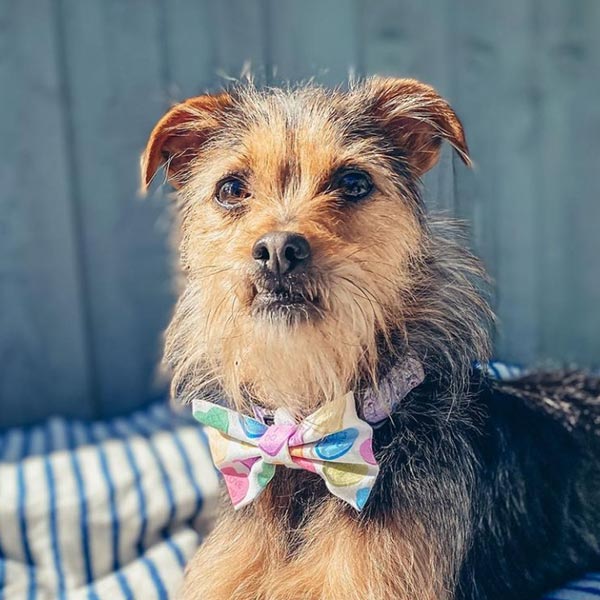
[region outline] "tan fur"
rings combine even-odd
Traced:
[[[432,546],[426,543],[425,529],[398,516],[375,524],[366,524],[342,507],[337,499],[326,500],[306,524],[295,531],[293,543],[289,544],[289,537],[281,528],[281,523],[270,510],[272,501],[268,496],[257,501],[259,507],[247,514],[226,513],[188,566],[182,597],[186,600],[381,600],[443,600],[448,596],[443,584],[450,575],[444,569],[441,549],[438,555],[432,554]],[[290,545],[298,550],[290,552]]]
[[[458,117],[432,88],[412,80],[373,79],[342,92],[313,87],[261,92],[247,86],[222,95],[193,98],[169,111],[153,131],[142,161],[142,181],[146,188],[160,164],[166,163],[168,178],[178,190],[181,222],[180,253],[185,286],[166,335],[165,356],[172,370],[173,396],[187,401],[198,395],[223,397],[244,412],[252,401],[269,408],[285,406],[300,417],[327,403],[334,403],[361,381],[370,380],[376,385],[380,355],[394,353],[391,335],[403,337],[405,346],[430,343],[427,330],[418,328],[424,309],[439,339],[456,340],[486,349],[487,339],[476,318],[478,311],[487,311],[465,273],[481,274],[469,256],[456,254],[461,269],[445,268],[444,254],[454,255],[454,242],[433,236],[424,221],[415,183],[437,161],[441,141],[446,138],[468,162],[466,142]],[[433,539],[407,515],[391,514],[377,522],[362,520],[331,496],[294,525],[288,522],[293,511],[267,491],[256,505],[237,514],[227,511],[189,566],[183,596],[188,600],[443,600],[452,578]],[[319,316],[290,322],[255,316],[250,309],[254,293],[252,247],[256,240],[272,230],[289,230],[306,236],[312,250],[311,285],[305,292],[309,300],[317,298]],[[328,185],[335,170],[343,167],[361,168],[369,173],[376,188],[369,199],[348,207]],[[252,194],[243,210],[236,215],[227,213],[213,201],[218,180],[232,173],[244,173]],[[471,321],[445,319],[447,289],[476,304]],[[462,368],[471,358],[461,352],[445,356],[451,367]],[[422,304],[424,290],[437,290],[439,301]],[[423,352],[422,361],[430,360],[429,352]]]
[[[318,404],[340,397],[359,376],[373,371],[377,361],[376,333],[383,331],[400,316],[398,300],[410,282],[410,263],[418,260],[421,246],[421,229],[413,210],[398,195],[394,177],[365,139],[343,140],[343,129],[331,122],[330,110],[320,92],[296,94],[296,115],[285,97],[271,96],[259,112],[254,106],[253,122],[239,133],[234,147],[209,147],[197,158],[196,173],[182,191],[183,211],[182,264],[190,280],[167,335],[166,357],[176,356],[172,382],[176,388],[184,378],[195,376],[194,388],[217,384],[241,408],[244,404],[243,390],[267,406],[285,405],[300,413],[313,410]],[[272,229],[290,229],[308,237],[318,269],[315,286],[329,318],[297,327],[291,336],[289,328],[257,321],[249,315],[248,306],[251,292],[245,275],[251,261],[250,250],[257,238]],[[323,181],[336,167],[347,164],[368,169],[379,189],[377,202],[372,202],[367,210],[356,208],[351,219],[347,219],[322,189]],[[236,222],[226,218],[208,201],[216,179],[231,171],[251,171],[254,194],[250,211]],[[286,165],[298,165],[288,176],[287,185],[283,186],[281,174]],[[295,119],[293,133],[288,132],[290,119]]]

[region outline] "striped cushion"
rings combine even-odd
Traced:
[[[190,419],[176,415],[162,403],[128,417],[93,423],[53,418],[41,426],[27,429],[12,429],[0,435],[0,600],[40,599],[95,600],[134,599],[145,600],[173,598],[181,579],[184,565],[191,556],[214,517],[218,483],[201,429]],[[545,600],[590,600],[600,598],[600,575],[589,574],[583,579],[546,596]],[[505,379],[519,374],[519,368],[493,362],[489,367],[491,375]]]
[[[213,514],[218,483],[201,430],[194,422],[176,416],[164,405],[158,405],[127,418],[93,423],[52,419],[42,426],[26,429],[12,429],[0,436],[0,600],[68,598],[92,600],[126,598],[145,600],[170,598],[180,583],[183,567],[199,544],[199,535]]]
[[[543,600],[598,600],[600,597],[600,573],[590,573],[583,578],[568,585],[562,589],[546,595]]]

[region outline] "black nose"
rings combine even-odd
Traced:
[[[252,251],[252,255],[254,259],[274,274],[278,274],[282,275],[304,266],[308,263],[311,254],[309,242],[304,236],[296,233],[284,231],[274,231],[266,234],[259,239],[254,245]]]

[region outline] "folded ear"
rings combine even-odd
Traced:
[[[167,180],[176,188],[181,187],[189,175],[189,166],[204,145],[220,126],[224,110],[231,102],[231,96],[225,92],[217,95],[207,95],[191,98],[173,107],[162,117],[153,130],[141,159],[141,191],[146,191],[155,173],[164,163],[167,167]]]
[[[366,83],[367,94],[372,98],[371,109],[397,144],[406,154],[406,158],[414,174],[420,176],[433,167],[438,162],[442,140],[447,140],[457,152],[464,163],[471,167],[471,161],[468,155],[468,149],[462,125],[456,114],[449,104],[431,87],[418,81],[410,79],[384,78],[376,77]]]

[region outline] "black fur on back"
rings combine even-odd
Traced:
[[[490,347],[488,333],[492,315],[480,290],[486,277],[479,262],[457,241],[455,224],[430,217],[428,251],[415,271],[412,304],[406,314],[405,327],[393,336],[393,347],[384,347],[380,357],[381,375],[406,352],[422,361],[426,380],[399,403],[392,417],[374,435],[375,454],[382,470],[360,520],[385,522],[399,519],[415,530],[406,532],[414,545],[431,544],[440,564],[437,573],[452,600],[534,600],[589,571],[600,570],[600,378],[580,371],[535,372],[510,382],[489,379],[472,362],[486,362]],[[283,470],[273,481],[272,497],[281,499],[280,516],[287,524],[291,552],[299,542],[296,533],[324,498],[332,501],[321,479],[309,473]],[[356,519],[352,508],[340,507]]]
[[[535,373],[511,382],[492,381],[474,370],[462,407],[449,413],[434,409],[437,390],[426,383],[406,398],[400,411],[376,434],[376,453],[383,469],[364,518],[382,519],[387,511],[398,511],[426,525],[429,536],[442,548],[455,573],[447,585],[455,590],[455,600],[511,600],[540,598],[542,594],[592,570],[600,569],[600,379],[581,372]]]

